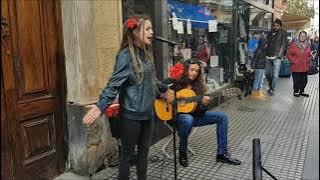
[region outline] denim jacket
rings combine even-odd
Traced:
[[[143,81],[139,83],[134,72],[134,68],[132,62],[130,52],[128,48],[124,48],[117,54],[116,62],[112,76],[104,89],[103,89],[98,102],[97,101],[97,105],[103,113],[107,107],[112,104],[113,101],[119,93],[120,116],[128,119],[139,120],[145,120],[152,119],[154,115],[154,102],[156,95],[167,90],[167,86],[162,84],[155,78],[154,69],[150,61],[146,60],[143,50],[139,49],[140,58],[142,62],[144,71],[144,76]]]

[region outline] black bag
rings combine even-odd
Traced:
[[[310,61],[310,67],[308,73],[308,75],[313,75],[318,73],[319,71],[317,68],[317,64],[316,63],[314,59],[313,61],[313,57]]]
[[[120,137],[120,118],[118,117],[112,117],[108,119],[110,120],[109,121],[111,133],[112,137],[119,139]]]
[[[105,115],[109,120],[109,121],[112,137],[119,138],[120,138],[120,122],[119,111],[120,105],[117,103],[111,105],[106,109],[105,114]]]

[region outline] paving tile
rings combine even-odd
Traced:
[[[227,113],[229,118],[229,128],[228,133],[229,145],[229,150],[233,157],[240,159],[243,163],[239,166],[234,166],[217,162],[215,161],[216,143],[216,125],[211,125],[199,128],[189,140],[189,145],[197,154],[189,157],[189,167],[183,168],[178,163],[178,180],[201,180],[205,179],[224,180],[236,179],[234,180],[252,179],[252,139],[259,138],[261,142],[262,161],[262,165],[276,177],[279,179],[302,179],[303,167],[307,149],[310,130],[312,120],[319,119],[319,76],[309,76],[308,86],[305,91],[311,95],[309,98],[301,97],[297,98],[293,96],[292,83],[292,78],[280,78],[277,86],[276,95],[272,97],[267,96],[264,101],[259,101],[251,99],[247,97],[240,101],[236,98],[232,99],[211,110],[214,111],[223,111]],[[158,157],[158,161],[153,162],[149,161],[148,175],[149,179],[164,180],[170,180],[174,179],[174,166],[173,161],[167,158],[161,153],[161,148],[170,137],[166,137],[151,147],[150,152],[150,158]],[[100,177],[103,176],[107,179],[115,179],[117,175],[117,168],[107,168],[100,173]],[[131,179],[136,179],[134,166],[131,170]],[[273,179],[265,173],[263,173],[263,180]],[[168,151],[173,152],[173,145],[168,145]]]

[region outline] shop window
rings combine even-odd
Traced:
[[[250,6],[250,10],[249,29],[248,40],[247,42],[249,58],[250,59],[253,55],[257,46],[257,43],[260,38],[266,38],[267,33],[271,30],[272,18],[272,14],[266,11]]]
[[[250,72],[251,68],[251,60],[254,55],[256,49],[257,49],[259,38],[266,38],[266,36],[271,29],[272,17],[272,13],[263,10],[255,7],[243,1],[239,1],[236,5],[235,12],[238,16],[237,24],[235,28],[237,28],[236,48],[237,50],[235,54],[235,60],[236,58],[235,66],[235,70],[236,74],[235,79],[236,81],[241,80],[247,72]]]
[[[231,38],[232,16],[232,0],[197,0],[199,1],[186,0],[182,1],[178,0],[167,0],[168,7],[169,27],[168,25],[169,39],[175,40],[179,44],[175,47],[171,64],[173,64],[179,61],[183,61],[193,57],[199,59],[202,63],[202,67],[207,85],[209,87],[209,91],[214,91],[223,87],[229,84],[231,79],[230,74],[231,69],[230,64],[233,63],[230,56],[231,54]]]

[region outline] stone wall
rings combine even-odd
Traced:
[[[99,95],[112,73],[116,54],[120,45],[122,19],[121,14],[121,1],[94,1],[90,0],[72,1],[61,0],[64,42],[66,66],[67,84],[67,107],[69,156],[68,165],[69,169],[78,174],[88,176],[95,173],[101,166],[105,165],[107,166],[117,160],[118,149],[117,142],[111,135],[108,121],[102,116],[91,125],[87,126],[82,123],[82,118],[88,110],[85,105],[92,104],[96,102]]]

